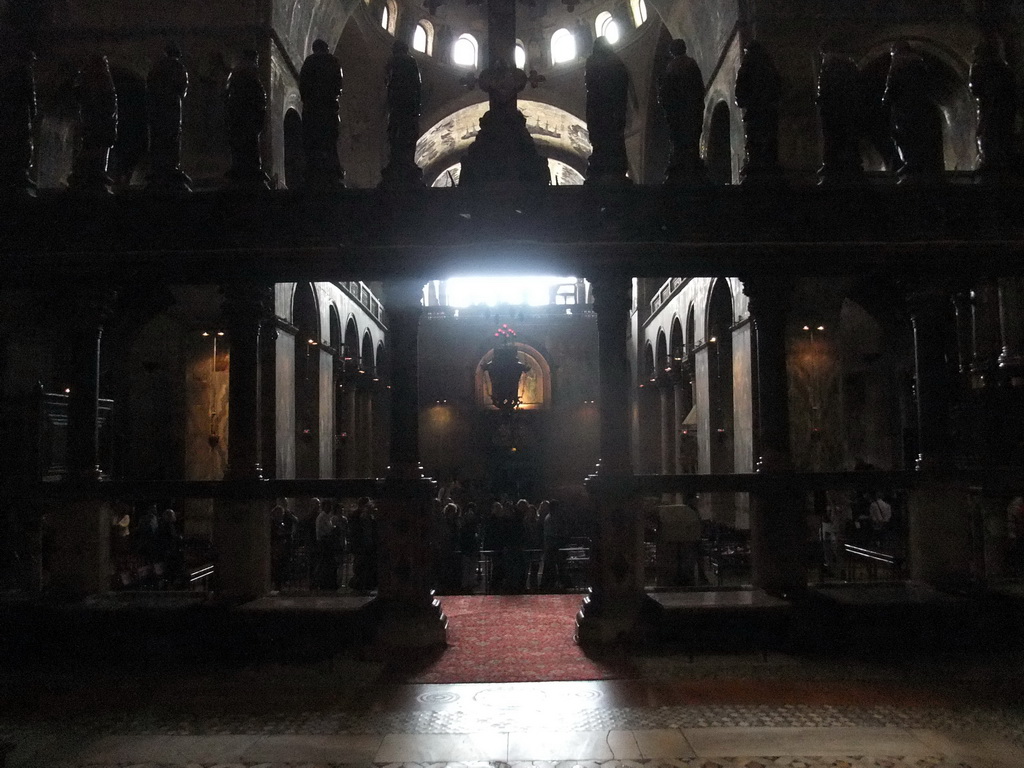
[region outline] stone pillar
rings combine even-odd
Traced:
[[[72,299],[73,324],[70,338],[71,378],[68,395],[67,456],[68,479],[73,482],[95,483],[103,479],[99,449],[99,415],[101,350],[104,326],[112,314],[117,296],[114,291],[102,290],[92,291],[86,290]],[[109,590],[109,562],[110,508],[105,502],[94,499],[59,503],[49,506],[49,526],[52,532],[50,584],[56,591],[76,598]]]
[[[228,462],[225,479],[231,481],[258,481],[263,479],[261,426],[263,422],[261,340],[264,327],[273,319],[273,286],[246,284],[230,284],[222,287],[224,297],[223,312],[226,319],[230,346],[228,437]],[[270,533],[269,502],[261,499],[221,499],[216,502],[213,535],[216,554],[216,581],[219,592],[226,597],[238,600],[252,599],[266,593],[270,587]]]
[[[356,416],[357,412],[357,394],[354,379],[350,371],[345,377],[344,408],[344,419],[346,435],[344,451],[344,477],[353,478],[358,476],[356,457],[357,453],[358,440]]]
[[[972,294],[973,356],[972,370],[978,382],[991,383],[991,379],[998,366],[1002,347],[1000,333],[1000,313],[999,288],[995,280],[983,280],[975,288]]]
[[[661,475],[672,475],[675,471],[676,452],[673,443],[673,438],[675,417],[673,387],[669,374],[661,370],[658,375],[658,384],[660,399],[660,455],[661,459],[660,470]]]
[[[760,452],[756,468],[758,474],[784,475],[792,470],[786,340],[787,319],[793,286],[791,280],[783,277],[758,276],[743,278],[743,289],[749,300],[749,309],[753,323],[757,374],[758,447]],[[781,487],[769,493],[751,494],[751,549],[752,579],[755,586],[775,595],[797,592],[806,587],[807,577],[803,554],[805,531],[801,500],[795,490]]]
[[[921,471],[949,469],[954,465],[950,411],[951,390],[946,361],[947,339],[951,329],[951,304],[948,292],[935,286],[915,289],[907,298],[913,326],[919,450],[917,469]],[[972,563],[970,501],[967,489],[941,477],[926,476],[910,494],[908,538],[911,578],[945,586],[970,580]]]
[[[373,391],[372,386],[368,380],[364,385],[362,393],[362,409],[361,420],[362,424],[361,463],[364,477],[374,477],[373,461],[374,435],[373,410]]]
[[[627,354],[631,280],[624,275],[605,275],[592,280],[598,324],[600,384],[600,460],[596,474],[588,480],[588,489],[597,506],[597,518],[591,556],[591,588],[577,616],[577,640],[582,644],[601,644],[625,640],[640,632],[648,619],[651,604],[644,591],[643,521],[635,493],[634,478],[630,461],[629,400],[630,375]]]
[[[419,459],[418,338],[423,281],[404,280],[386,283],[384,292],[390,353],[391,424],[390,463],[384,485],[385,495],[380,501],[377,522],[379,537],[378,564],[378,595],[371,608],[375,623],[376,645],[390,647],[428,647],[446,644],[447,619],[432,592],[429,506],[435,483],[422,476]]]
[[[1024,386],[1024,281],[1019,277],[1008,277],[999,279],[999,301],[1002,350],[999,359],[999,367],[1009,378],[1009,383],[1013,386]]]
[[[678,369],[674,370],[672,379],[673,385],[673,401],[674,418],[672,424],[672,435],[674,459],[674,473],[678,475],[683,473],[683,456],[681,442],[681,431],[682,423],[690,411],[691,405],[689,401],[690,384],[684,369],[680,365]]]

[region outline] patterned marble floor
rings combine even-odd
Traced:
[[[53,670],[0,679],[0,740],[15,744],[7,762],[8,768],[251,768],[319,768],[323,766],[443,768],[1024,768],[1024,708],[1006,681],[1021,679],[1021,660],[1013,658],[935,658],[887,665],[863,661],[811,660],[773,655],[766,662],[757,654],[697,658],[672,654],[643,660],[643,679],[548,683],[405,685],[382,683],[372,662],[345,658],[307,667],[264,667],[209,674],[139,677],[84,676],[81,669]]]

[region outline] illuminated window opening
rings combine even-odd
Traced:
[[[641,26],[648,19],[648,13],[645,0],[631,0],[631,7],[634,23],[636,27]]]
[[[516,67],[520,69],[525,69],[527,60],[525,47],[522,42],[517,41],[515,48],[514,58]]]
[[[597,36],[606,38],[611,45],[617,44],[620,38],[620,33],[618,25],[611,13],[607,11],[603,11],[596,16],[595,25],[595,31]]]
[[[567,28],[560,28],[552,35],[551,42],[551,59],[553,64],[567,63],[575,60],[577,55],[576,40],[572,33]]]
[[[453,45],[452,52],[452,57],[453,63],[459,66],[471,67],[476,68],[478,59],[478,43],[472,35],[467,33],[460,36]]]

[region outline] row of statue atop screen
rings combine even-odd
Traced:
[[[942,131],[930,93],[933,76],[923,55],[905,41],[892,45],[882,101],[895,168],[901,178],[936,176],[943,171]],[[822,54],[816,93],[822,143],[821,180],[851,182],[863,177],[860,141],[866,134],[865,116],[872,112],[862,73],[850,58],[834,53]],[[338,156],[339,100],[343,85],[341,66],[324,41],[317,40],[299,72],[305,185],[316,189],[342,186],[343,172]],[[735,104],[742,110],[745,144],[741,176],[744,181],[770,179],[781,174],[778,159],[779,108],[784,84],[767,50],[756,39],[745,46],[735,81]],[[68,188],[86,191],[111,191],[108,163],[118,132],[118,98],[107,57],[98,55],[87,60],[72,84],[79,111],[75,152]],[[688,54],[683,40],[670,43],[670,57],[658,80],[659,100],[668,125],[672,149],[665,183],[702,184],[709,178],[699,150],[705,121],[705,84],[697,63]],[[150,160],[149,188],[188,192],[191,182],[180,166],[183,101],[188,89],[188,74],[179,49],[172,43],[151,69],[145,82]],[[1013,73],[991,40],[976,46],[968,86],[977,106],[978,171],[1001,175],[1011,164],[1017,100]],[[631,92],[627,68],[604,39],[599,37],[586,64],[586,115],[593,151],[590,165],[625,177],[624,133]],[[268,97],[260,76],[257,52],[248,49],[228,77],[225,93],[227,136],[232,158],[227,177],[237,187],[256,189],[271,186],[262,164],[260,138],[266,122]],[[383,182],[411,187],[421,183],[421,173],[413,161],[419,133],[420,77],[418,67],[406,44],[396,40],[386,71],[389,155]],[[31,193],[36,105],[33,54],[26,52],[0,83],[4,108],[0,114],[3,188]],[[542,79],[521,77],[516,90]],[[479,84],[501,80],[483,72]],[[511,68],[500,60],[491,70]],[[603,156],[615,157],[610,166]]]

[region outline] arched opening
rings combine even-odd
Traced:
[[[648,19],[648,12],[645,0],[630,0],[630,8],[633,22],[636,27],[640,27]]]
[[[305,164],[301,117],[296,109],[289,109],[286,113],[284,120],[284,145],[285,183],[288,188],[295,189],[301,186]]]
[[[413,50],[423,53],[427,55],[432,55],[433,48],[434,34],[433,26],[428,20],[424,19],[419,22],[413,30],[412,45]]]
[[[514,56],[515,62],[515,66],[520,69],[525,69],[527,62],[527,57],[526,48],[520,39],[516,41]]]
[[[681,471],[685,473],[696,473],[698,464],[698,419],[694,389],[696,370],[694,357],[695,335],[695,315],[692,303],[686,313],[685,331],[682,338],[683,358],[681,374],[683,382],[683,392],[686,403],[680,426],[680,443]]]
[[[367,330],[363,336],[360,354],[359,365],[359,371],[361,374],[374,375],[375,371],[374,349],[371,335]]]
[[[476,68],[478,64],[478,53],[479,47],[475,38],[467,33],[463,33],[456,41],[453,46],[451,54],[453,63],[458,66]]]
[[[602,11],[597,16],[595,20],[595,32],[597,37],[603,37],[607,39],[610,44],[614,45],[620,40],[620,32],[618,24],[616,20],[609,11]]]
[[[550,52],[552,64],[568,63],[574,61],[577,56],[577,50],[576,39],[568,29],[563,27],[555,31],[551,37]]]
[[[355,477],[359,474],[356,460],[358,443],[357,426],[357,389],[356,384],[360,347],[359,334],[354,318],[350,318],[346,324],[342,345],[339,352],[340,384],[338,390],[338,401],[337,416],[339,427],[338,477]]]
[[[923,44],[911,43],[912,51],[923,59],[926,76],[921,86],[923,98],[932,109],[922,122],[921,129],[930,151],[931,165],[948,170],[973,168],[976,160],[973,132],[958,130],[954,126],[973,125],[976,118],[974,101],[963,78],[937,56],[926,50]],[[868,109],[865,119],[867,140],[862,144],[862,155],[866,171],[896,171],[901,163],[892,139],[889,110],[883,99],[891,63],[891,56],[887,51],[862,65],[865,99]]]
[[[329,311],[329,343],[334,355],[331,378],[332,384],[331,390],[334,401],[334,477],[342,477],[342,456],[344,425],[342,420],[343,410],[343,379],[342,360],[343,354],[340,318],[336,306],[332,305]]]
[[[319,426],[320,338],[317,306],[312,284],[307,283],[296,284],[292,316],[296,328],[294,377],[296,443],[295,458],[295,477],[300,478],[317,478],[320,473]]]
[[[711,473],[732,473],[734,469],[733,445],[734,441],[732,337],[733,316],[731,292],[726,279],[717,279],[714,284],[709,303],[707,323],[708,374],[709,382],[709,432]]]
[[[397,27],[397,22],[398,10],[396,0],[386,0],[381,13],[381,27],[394,36]]]
[[[706,144],[705,160],[709,175],[713,183],[723,185],[732,183],[732,157],[731,134],[731,120],[729,108],[725,101],[720,101],[715,106],[712,113]]]

